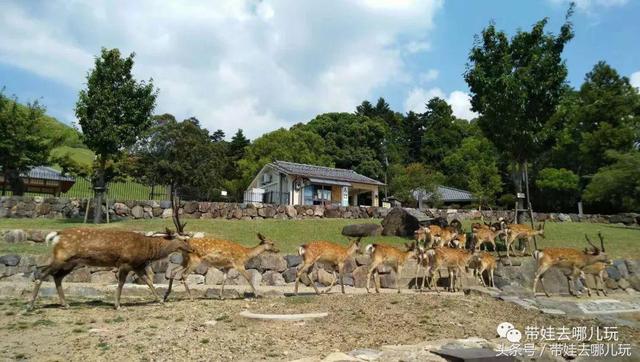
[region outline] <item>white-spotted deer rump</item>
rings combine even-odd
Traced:
[[[370,255],[371,259],[371,263],[368,270],[366,288],[368,294],[370,291],[369,286],[372,273],[374,273],[374,284],[376,293],[379,293],[380,281],[378,270],[378,266],[385,264],[391,266],[396,275],[395,281],[397,292],[400,293],[399,282],[401,278],[403,265],[410,259],[417,259],[417,247],[416,242],[410,243],[412,244],[405,243],[406,250],[401,250],[392,246],[379,244],[370,244],[365,249],[366,253]]]

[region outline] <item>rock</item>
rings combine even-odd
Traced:
[[[27,231],[27,240],[32,241],[37,243],[41,243],[45,242],[45,239],[49,231],[37,230],[30,230],[32,231]]]
[[[233,269],[227,274],[232,283],[236,285],[248,285],[247,280],[243,276],[239,275],[238,270]],[[260,285],[262,278],[262,274],[258,270],[254,269],[247,269],[246,271],[249,273],[251,281],[254,287]]]
[[[394,207],[383,220],[382,223],[383,228],[382,235],[389,236],[413,236],[415,231],[421,225],[427,224],[430,220],[428,216],[422,212],[414,209],[406,209],[399,207]]]
[[[617,224],[632,225],[636,224],[636,220],[633,214],[615,214],[617,215],[613,215],[609,216],[609,222],[613,224]]]
[[[260,217],[267,218],[273,218],[276,214],[276,209],[271,205],[265,205],[265,207],[258,209],[258,214]]]
[[[618,283],[613,279],[610,278],[605,280],[605,284],[607,289],[617,289],[618,287]]]
[[[153,283],[156,284],[167,284],[168,280],[165,275],[164,273],[154,273],[153,276]]]
[[[616,282],[618,282],[618,287],[621,289],[626,289],[630,287],[632,285],[624,278],[622,278]]]
[[[346,225],[342,230],[342,235],[350,237],[356,237],[379,236],[382,231],[382,225],[376,224],[366,223],[368,224],[356,224]]]
[[[562,222],[570,222],[572,221],[570,216],[566,214],[562,213],[561,213],[557,215],[557,219]]]
[[[131,209],[131,216],[135,218],[136,219],[140,219],[144,217],[144,208],[138,204]]]
[[[595,277],[591,274],[586,274],[585,277],[584,282],[586,287],[590,289],[595,290],[596,288],[596,284]]]
[[[376,350],[370,349],[357,349],[350,352],[349,353],[350,356],[357,358],[361,360],[370,361],[378,360],[381,356],[382,352]]]
[[[395,283],[396,279],[396,277],[395,273],[390,273],[386,274],[380,274],[380,284],[381,288],[394,288],[396,287]]]
[[[625,262],[628,272],[631,274],[639,275],[640,273],[640,260],[634,260],[626,259]]]
[[[87,267],[81,267],[83,268],[78,268],[72,271],[64,280],[65,282],[80,283],[87,283],[91,282],[92,276],[92,275]]]
[[[332,352],[323,359],[322,358],[322,362],[341,362],[358,361],[362,361],[361,359],[347,355],[347,354],[340,352]]]
[[[23,242],[27,240],[27,235],[23,230],[17,229],[13,229],[15,230],[10,230],[6,233],[4,235],[4,241],[7,243],[16,243]]]
[[[289,267],[283,274],[282,272],[282,277],[283,277],[286,283],[290,283],[295,282],[295,281],[297,274],[297,268],[293,267]]]
[[[116,215],[121,216],[128,216],[130,211],[129,207],[126,204],[117,202],[113,204],[113,209]]]
[[[628,280],[631,285],[635,290],[640,291],[640,275],[637,274],[635,275],[630,276]]]
[[[183,260],[183,257],[181,253],[173,253],[169,256],[169,260],[171,263],[178,264],[182,264]]]
[[[204,275],[206,275],[208,270],[208,267],[206,263],[200,263],[196,268],[194,271],[195,274]]]
[[[366,280],[368,272],[368,267],[363,265],[364,266],[359,266],[352,272],[352,276],[354,281],[353,286],[357,288],[362,288],[366,287],[367,280],[366,282]],[[372,280],[371,280],[373,283],[373,276],[372,274]],[[370,285],[373,286],[373,284]]]
[[[609,279],[612,279],[616,281],[620,280],[622,278],[621,274],[618,269],[614,266],[608,266],[606,269]]]
[[[221,284],[224,276],[222,271],[219,270],[215,268],[211,267],[212,268],[208,268],[208,270],[205,276],[205,284],[210,285],[217,285]]]
[[[294,206],[290,205],[287,205],[285,208],[285,212],[288,217],[291,218],[295,218],[297,215],[297,211]]]
[[[357,265],[358,266],[367,265],[371,263],[371,259],[369,255],[365,254],[360,254],[355,256],[355,261]]]
[[[183,212],[187,214],[192,214],[197,211],[198,211],[199,207],[199,206],[198,202],[193,201],[191,202],[186,202],[183,208]]]
[[[226,299],[242,299],[243,297],[237,290],[229,288],[225,288],[223,296]],[[218,299],[220,295],[220,288],[210,288],[205,291],[204,297],[205,295],[205,298],[214,299]]]
[[[262,280],[264,285],[271,286],[281,286],[286,284],[285,280],[282,275],[278,272],[274,271],[266,271],[262,276]]]
[[[171,208],[167,208],[163,210],[161,216],[163,219],[172,218],[173,216],[173,210]]]
[[[151,267],[154,272],[157,273],[162,273],[166,272],[167,269],[169,264],[169,260],[167,259],[161,259],[163,260],[158,260],[151,263]]]
[[[191,275],[187,276],[187,283],[190,285],[205,284],[205,276],[196,274],[189,274]]]
[[[295,267],[301,264],[303,260],[301,256],[299,255],[285,255],[284,258],[287,264],[287,266],[288,268]]]
[[[330,273],[323,269],[319,269],[317,272],[317,281],[321,284],[325,286],[329,286],[333,283],[335,279],[334,278],[333,273]]]
[[[628,278],[630,273],[629,274],[625,260],[619,259],[613,261],[613,267],[614,265],[617,269],[622,278]]]
[[[287,267],[287,262],[281,255],[273,253],[265,252],[249,260],[245,265],[247,269],[256,269],[262,272],[269,270],[273,270],[279,272],[284,272]]]
[[[548,308],[540,308],[540,311],[545,314],[556,315],[564,315],[567,313],[563,311],[558,309]]]
[[[16,266],[20,263],[21,257],[18,255],[14,254],[10,254],[8,255],[0,256],[0,264],[3,264],[7,266]]]

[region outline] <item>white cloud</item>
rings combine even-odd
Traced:
[[[404,103],[405,112],[412,111],[420,113],[425,112],[425,105],[431,98],[438,97],[444,99],[451,107],[454,115],[459,118],[470,120],[477,117],[477,113],[471,111],[470,96],[466,93],[458,90],[451,92],[448,96],[439,88],[423,89],[425,88],[415,87],[409,93]]]
[[[630,81],[631,85],[639,89],[640,91],[640,71],[639,71],[632,73],[630,77]]]
[[[324,2],[227,0],[215,2],[215,6],[199,2],[171,2],[159,4],[151,0],[130,2],[95,1],[90,3],[76,2],[68,3],[46,2],[35,5],[25,2],[3,3],[0,15],[0,61],[57,81],[76,91],[82,87],[85,77],[101,47],[119,47],[123,53],[136,52],[135,76],[140,79],[152,78],[160,91],[156,113],[172,113],[178,118],[195,116],[209,129],[222,129],[229,133],[240,127],[253,137],[282,126],[308,120],[318,113],[330,111],[353,111],[362,100],[380,96],[380,89],[406,82],[408,70],[404,58],[409,48],[419,51],[426,51],[435,13],[442,7],[442,0],[363,0],[348,2],[337,0]]]
[[[426,41],[410,41],[406,46],[406,50],[410,53],[415,54],[413,53],[418,53],[428,51],[432,48],[430,42]]]
[[[428,83],[433,81],[437,79],[439,75],[439,71],[435,69],[429,69],[428,71],[423,73],[419,74],[419,81],[423,83]]]

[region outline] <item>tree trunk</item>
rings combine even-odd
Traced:
[[[176,228],[176,233],[183,234],[186,223],[181,223],[179,217],[180,202],[175,185],[171,185],[171,193],[172,215],[172,219]]]
[[[527,162],[525,159],[524,166],[524,174],[526,189],[526,197],[528,205],[528,209],[530,218],[530,222],[532,229],[535,229],[534,224],[532,206],[531,200],[530,197],[529,188],[528,167]],[[533,237],[534,241],[534,245],[537,250],[537,241],[535,237],[536,236]]]
[[[94,187],[95,198],[94,215],[94,223],[97,224],[101,223],[102,219],[102,210],[101,206],[103,201],[105,190],[105,175],[106,161],[103,156],[99,156],[100,158],[99,163],[99,167],[97,171],[98,175],[97,176],[96,184]]]

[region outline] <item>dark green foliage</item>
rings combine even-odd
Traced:
[[[45,110],[36,102],[28,104],[26,107],[19,105],[16,99],[8,99],[0,90],[0,136],[0,169],[4,178],[10,186],[14,195],[22,195],[24,191],[24,186],[19,174],[28,170],[32,167],[46,164],[49,152],[54,143],[50,140],[44,137],[38,129]],[[5,195],[4,187],[1,194]]]
[[[390,193],[397,198],[405,205],[416,205],[416,201],[413,195],[413,191],[419,190],[425,193],[432,193],[438,185],[442,184],[444,177],[441,173],[428,169],[423,163],[413,163],[406,166],[395,164],[390,166],[391,181],[390,186]],[[425,200],[432,204],[438,201],[433,198],[429,200]]]
[[[422,161],[439,171],[444,171],[443,161],[447,155],[459,147],[465,135],[464,127],[467,122],[463,120],[456,119],[451,108],[446,101],[436,97],[428,101],[426,107],[426,112],[421,116],[425,130],[422,135],[421,156]]]
[[[612,151],[607,151],[607,157],[615,162],[611,165],[603,167],[595,174],[586,188],[583,196],[589,207],[596,207],[600,210],[611,212],[628,211],[637,212],[640,208],[640,152],[636,150],[624,154]]]
[[[563,211],[577,208],[576,204],[579,197],[579,176],[569,170],[562,168],[558,169],[554,168],[543,168],[538,174],[535,184],[540,193],[539,201],[542,208],[551,211]]]

